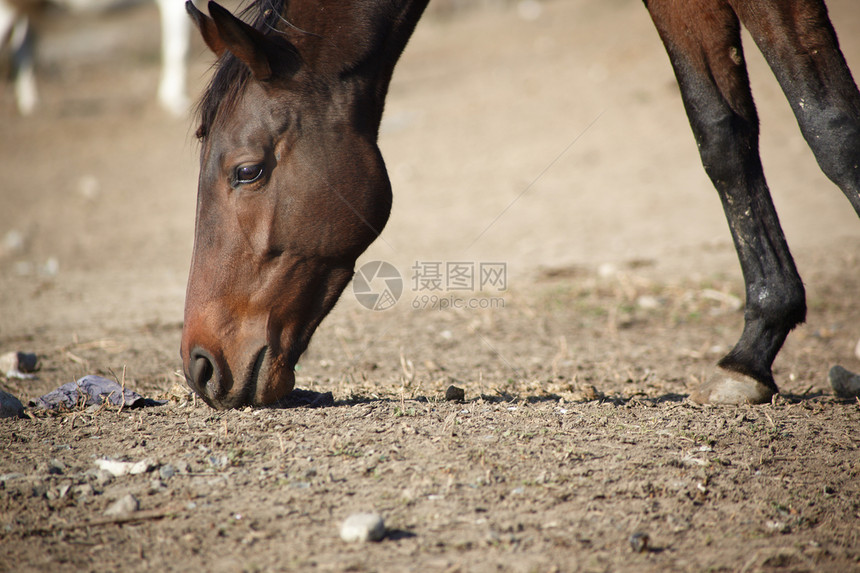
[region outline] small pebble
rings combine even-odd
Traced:
[[[62,461],[56,458],[53,458],[39,465],[36,470],[40,473],[43,473],[51,475],[63,475],[68,468]]]
[[[224,455],[220,456],[209,455],[206,460],[213,468],[218,469],[223,469],[228,467],[230,463],[228,456]]]
[[[789,525],[786,522],[777,520],[771,520],[767,521],[765,525],[768,530],[775,533],[789,533],[791,529]]]
[[[648,548],[648,544],[650,539],[648,534],[643,532],[636,532],[630,536],[629,540],[632,550],[637,553],[642,553]]]
[[[23,405],[17,397],[7,392],[0,390],[0,418],[23,417],[24,413],[24,409]]]
[[[126,494],[126,495],[118,499],[107,508],[103,514],[105,517],[116,517],[131,514],[139,509],[139,501],[131,494]]]
[[[83,484],[72,487],[72,493],[75,498],[87,498],[95,495],[95,491],[93,487],[89,484]]]
[[[457,387],[451,384],[447,389],[445,395],[446,402],[447,401],[463,402],[465,399],[465,393],[464,389]]]
[[[48,486],[43,480],[37,479],[32,482],[31,487],[31,497],[39,498],[46,497],[48,490]]]
[[[77,189],[80,194],[86,199],[93,200],[99,195],[100,185],[98,178],[92,175],[84,175],[78,180]]]
[[[167,490],[166,484],[159,479],[153,479],[150,483],[149,491],[147,492],[151,495],[160,493]]]
[[[161,479],[166,481],[175,475],[177,470],[172,464],[166,464],[159,469],[159,475]]]
[[[383,519],[378,513],[357,513],[349,516],[342,524],[340,530],[340,535],[343,540],[349,542],[379,541],[385,536],[385,527]]]
[[[638,298],[636,302],[637,306],[643,309],[648,310],[653,310],[658,308],[662,305],[662,301],[657,297],[650,295],[643,295]]]
[[[49,257],[45,262],[45,263],[40,270],[43,275],[52,277],[57,275],[59,271],[59,260],[55,257]]]
[[[2,243],[0,243],[0,256],[7,254],[17,254],[23,251],[25,246],[25,236],[19,231],[12,228],[4,237]]]
[[[618,272],[618,268],[614,264],[610,263],[604,263],[598,266],[597,272],[600,278],[609,278],[615,276]]]
[[[838,365],[832,367],[829,373],[829,377],[833,390],[838,397],[851,399],[850,398],[860,397],[860,375],[853,373]]]
[[[104,487],[108,485],[112,482],[114,478],[113,474],[105,470],[101,469],[97,469],[88,471],[88,475],[91,475],[94,480],[99,487]]]

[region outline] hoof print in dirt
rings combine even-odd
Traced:
[[[445,396],[445,400],[455,402],[461,402],[465,401],[465,393],[464,389],[451,385],[446,389]]]
[[[849,399],[860,397],[860,375],[853,373],[838,365],[831,367],[829,374],[830,383],[837,397]]]
[[[384,537],[386,531],[383,518],[378,513],[357,513],[349,516],[342,524],[340,530],[340,535],[343,540],[347,542],[355,542],[378,541]]]
[[[719,404],[723,405],[762,404],[769,403],[774,395],[774,390],[751,378],[740,374],[720,371],[690,394],[690,400],[698,404]]]

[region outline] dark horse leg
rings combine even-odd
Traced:
[[[743,333],[732,351],[719,362],[720,372],[690,396],[699,403],[763,403],[779,391],[772,376],[772,364],[790,330],[805,319],[806,307],[804,289],[780,226],[762,168],[758,146],[759,130],[740,39],[740,19],[751,30],[791,101],[805,135],[826,174],[838,183],[860,214],[858,167],[860,163],[860,97],[837,45],[836,38],[821,0],[798,0],[791,2],[763,2],[756,0],[644,0],[666,48],[679,83],[685,107],[705,169],[720,196],[741,265],[746,287],[745,323]]]
[[[792,107],[803,134],[824,173],[842,189],[856,211],[860,216],[860,94],[840,49],[823,0],[804,0],[789,2],[762,2],[754,0],[733,0],[732,4],[744,25],[749,31],[771,67]]]

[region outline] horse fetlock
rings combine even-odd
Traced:
[[[805,321],[807,308],[805,291],[802,281],[796,271],[792,262],[790,270],[782,277],[777,280],[768,281],[769,284],[760,284],[754,283],[749,286],[747,291],[745,312],[746,322],[762,321],[765,330],[783,330],[787,332]]]

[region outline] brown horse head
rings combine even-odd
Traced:
[[[332,0],[259,2],[254,25],[247,24],[211,1],[207,17],[188,2],[187,7],[209,48],[219,56],[216,73],[200,104],[201,165],[199,178],[194,248],[187,291],[181,353],[187,382],[207,403],[217,408],[270,404],[289,394],[294,385],[294,367],[313,333],[351,279],[355,261],[384,228],[391,206],[391,188],[376,141],[384,99],[394,66],[419,17],[424,3],[418,6]]]

